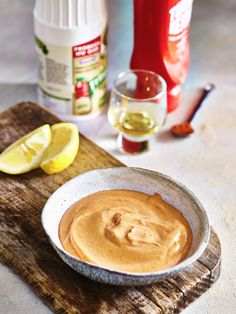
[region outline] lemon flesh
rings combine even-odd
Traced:
[[[79,147],[79,137],[78,130],[76,125],[71,123],[59,123],[55,124],[51,127],[52,135],[52,142],[46,151],[44,155],[43,161],[40,166],[45,172],[49,174],[53,174],[61,171],[68,167],[74,160],[77,154]]]
[[[42,126],[29,133],[15,142],[2,152],[0,156],[0,171],[10,174],[19,174],[27,172],[40,166],[45,151],[51,142],[51,130],[49,125],[47,124]]]

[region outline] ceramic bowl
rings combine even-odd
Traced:
[[[195,261],[201,256],[208,242],[209,236],[209,222],[205,210],[193,193],[181,184],[169,177],[160,173],[139,168],[122,167],[116,168],[100,169],[87,172],[72,179],[63,185],[50,196],[42,212],[42,225],[52,245],[63,261],[79,273],[93,280],[109,284],[130,286],[135,285],[144,285],[156,282],[181,270]],[[190,251],[185,260],[170,268],[158,272],[140,273],[135,273],[112,270],[83,261],[68,254],[63,248],[59,239],[58,230],[59,224],[62,217],[66,210],[74,203],[80,199],[90,194],[103,190],[110,190],[112,189],[125,189],[138,191],[150,194],[159,193],[163,199],[181,211],[190,224],[193,235],[193,239]]]

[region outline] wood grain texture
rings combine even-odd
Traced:
[[[0,173],[0,261],[9,266],[30,285],[36,294],[56,313],[74,313],[89,314],[112,313],[116,314],[133,313],[155,314],[162,313],[178,313],[202,294],[217,280],[220,272],[220,260],[221,252],[220,243],[216,233],[212,230],[209,244],[201,258],[183,271],[154,285],[143,287],[117,287],[96,283],[78,274],[62,262],[50,245],[41,225],[40,218],[42,209],[47,199],[58,187],[71,178],[83,172],[98,168],[102,168],[123,166],[124,165],[85,137],[80,134],[80,149],[75,161],[70,167],[61,173],[49,176],[39,169],[23,175],[13,176]],[[55,116],[37,105],[30,103],[21,103],[0,114],[0,152],[10,144],[28,132],[45,123],[53,124],[60,121]]]

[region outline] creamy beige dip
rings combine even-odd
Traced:
[[[149,272],[162,270],[178,263],[185,258],[189,251],[192,240],[192,233],[189,224],[182,214],[175,208],[163,200],[159,194],[150,195],[136,191],[126,190],[108,190],[92,194],[78,201],[68,209],[62,218],[59,227],[59,236],[64,249],[74,256],[86,261],[108,268],[122,271],[137,272]]]

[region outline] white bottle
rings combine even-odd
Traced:
[[[63,119],[76,122],[82,119],[93,117],[100,113],[104,104],[106,92],[107,42],[107,5],[106,0],[36,0],[34,12],[34,19],[36,42],[36,47],[39,58],[39,71],[38,75],[39,95],[39,101]],[[89,87],[86,89],[86,95],[81,94],[81,81],[83,81],[83,85]],[[83,106],[83,108],[79,108],[81,102]],[[79,101],[86,98],[88,101]]]

